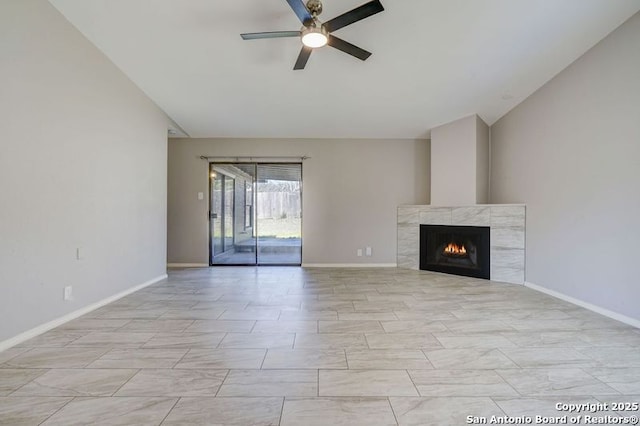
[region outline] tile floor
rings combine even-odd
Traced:
[[[147,288],[13,348],[0,353],[0,425],[299,425],[465,425],[467,416],[561,416],[569,413],[556,411],[555,403],[640,402],[640,330],[520,286],[419,271],[391,269],[322,269],[244,267],[170,271],[168,280]],[[639,415],[637,411],[618,413],[610,410],[599,415]]]

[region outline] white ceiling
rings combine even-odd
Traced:
[[[292,71],[301,45],[298,38],[243,41],[239,33],[299,29],[301,24],[284,0],[49,0],[71,22],[192,137],[361,138],[424,138],[434,126],[476,113],[490,125],[550,79],[639,10],[639,0],[381,0],[386,11],[337,31],[335,35],[374,53],[365,63],[330,47],[314,51],[304,71]],[[323,22],[360,5],[367,0],[324,0]]]

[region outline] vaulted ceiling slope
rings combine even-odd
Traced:
[[[300,22],[284,0],[49,0],[53,5],[192,137],[329,138],[424,138],[436,126],[476,112],[490,125],[640,10],[639,0],[382,0],[385,11],[335,32],[341,38],[374,53],[365,63],[328,46],[314,52],[303,72],[292,69],[302,43],[296,38],[242,41],[240,33],[300,29]],[[328,19],[359,6],[366,0],[323,0],[324,10],[319,19]]]

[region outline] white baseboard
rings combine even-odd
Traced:
[[[11,338],[4,341],[0,342],[0,352],[30,339],[61,325],[88,313],[133,293],[167,278],[167,273],[136,286],[128,289],[121,292],[79,309],[63,316],[38,326]]]
[[[200,268],[209,267],[210,265],[203,263],[168,263],[167,266],[169,268]]]
[[[529,288],[533,289],[584,308],[613,319],[640,329],[640,320],[635,319],[609,310],[592,304],[555,291],[529,282],[525,281],[524,285]]]
[[[304,263],[300,266],[304,267],[315,268],[393,268],[397,267],[397,263],[358,263],[354,264],[344,263],[335,264],[323,263]]]

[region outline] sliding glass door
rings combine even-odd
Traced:
[[[211,184],[210,199],[210,265],[300,265],[302,246],[301,230],[302,210],[302,164],[296,163],[210,163]]]

